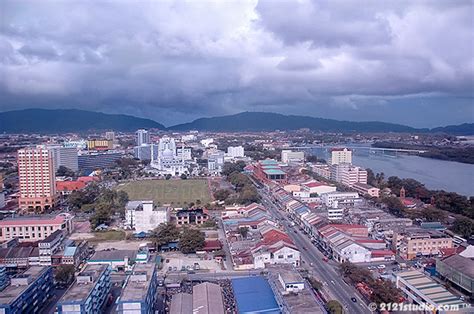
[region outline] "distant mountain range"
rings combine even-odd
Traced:
[[[468,123],[431,129],[419,129],[403,125],[383,122],[363,122],[343,121],[311,117],[261,112],[244,112],[237,114],[217,117],[197,119],[189,123],[175,125],[168,128],[153,120],[124,115],[107,114],[82,110],[66,109],[49,110],[45,109],[26,109],[0,113],[0,132],[13,133],[57,133],[111,130],[122,131],[133,131],[140,128],[152,128],[164,130],[181,131],[195,130],[202,131],[257,131],[294,130],[305,128],[315,131],[332,132],[356,132],[360,133],[395,132],[428,132],[447,133],[457,135],[474,135],[474,123]]]
[[[75,132],[98,131],[108,130],[123,131],[134,131],[140,128],[147,128],[166,129],[163,125],[153,120],[134,117],[129,115],[107,114],[96,112],[72,109],[27,109],[4,112],[0,112],[0,132],[13,133],[58,133]]]
[[[233,115],[209,118],[200,118],[190,123],[180,124],[169,128],[172,130],[191,130],[214,131],[237,131],[241,130],[248,131],[296,130],[303,128],[319,131],[354,132],[414,132],[418,129],[402,125],[382,122],[360,122],[342,121],[304,116],[288,115],[284,115],[275,113],[257,112],[243,112]]]

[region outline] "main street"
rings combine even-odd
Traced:
[[[324,255],[317,249],[306,235],[299,231],[297,227],[293,228],[289,228],[290,222],[288,219],[277,207],[272,201],[266,191],[262,189],[258,189],[264,204],[270,211],[275,218],[282,223],[287,233],[292,239],[300,251],[303,259],[306,261],[306,266],[316,273],[323,282],[324,288],[342,304],[347,313],[359,313],[363,314],[371,312],[360,297],[354,287],[350,286],[343,281],[340,274],[328,263],[323,261]],[[357,302],[353,302],[350,298],[355,298]]]

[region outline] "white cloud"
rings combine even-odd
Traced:
[[[166,122],[206,115],[214,115],[245,110],[263,110],[332,115],[333,106],[364,112],[368,98],[381,107],[388,107],[395,100],[406,100],[421,94],[451,96],[454,103],[472,104],[474,76],[473,4],[469,1],[436,2],[428,1],[397,1],[392,2],[366,1],[143,1],[136,2],[74,1],[32,1],[3,1],[0,5],[4,20],[0,35],[0,51],[3,57],[0,63],[0,110],[41,106],[65,106],[142,115]],[[171,113],[163,118],[161,111]]]

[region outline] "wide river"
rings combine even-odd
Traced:
[[[375,173],[380,172],[384,172],[386,179],[390,176],[397,176],[403,178],[412,178],[424,184],[427,188],[435,190],[443,190],[457,193],[468,196],[474,196],[474,165],[450,161],[446,161],[421,157],[412,155],[396,154],[391,152],[384,154],[380,152],[370,154],[367,150],[354,147],[353,156],[353,164],[359,166],[366,168],[371,168]],[[321,158],[328,160],[330,149],[316,148],[311,152]]]

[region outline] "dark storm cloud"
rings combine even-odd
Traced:
[[[203,116],[226,114],[248,110],[303,114],[351,120],[385,120],[423,126],[473,121],[474,45],[472,29],[473,5],[471,1],[271,1],[240,2],[166,1],[114,2],[92,1],[1,1],[2,20],[0,35],[0,111],[29,107],[70,107],[150,117],[166,124],[180,122]],[[422,118],[418,115],[431,106],[430,114]]]

